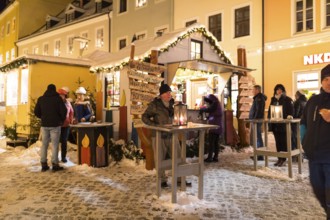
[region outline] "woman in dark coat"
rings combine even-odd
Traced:
[[[270,105],[281,105],[282,107],[283,114],[283,118],[286,119],[289,115],[292,116],[294,112],[293,101],[290,97],[286,96],[286,92],[285,87],[281,84],[277,84],[274,89],[274,94],[272,98],[271,97],[271,101]],[[279,123],[272,123],[274,124],[270,124],[270,128],[274,135],[275,139],[276,148],[278,152],[282,151],[286,152],[287,150],[286,129],[286,128],[285,124]],[[273,165],[278,166],[282,166],[285,164],[286,158],[278,158],[278,161]],[[268,114],[268,118],[270,118],[270,106],[269,107]]]
[[[205,162],[218,162],[219,146],[219,140],[222,133],[222,110],[220,102],[216,96],[212,94],[208,94],[204,99],[205,103],[206,103],[206,107],[202,107],[200,110],[200,115],[204,112],[209,113],[208,116],[208,120],[209,124],[217,125],[220,126],[216,129],[213,129],[209,130],[209,139],[208,137],[209,143],[208,156]]]

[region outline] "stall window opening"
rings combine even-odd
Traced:
[[[195,59],[202,59],[203,57],[202,51],[203,47],[203,46],[202,42],[195,40],[192,39],[191,42],[190,53],[190,57],[192,60]]]

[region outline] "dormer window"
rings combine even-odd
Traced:
[[[69,4],[66,9],[65,11],[66,19],[66,23],[68,23],[81,16],[85,11],[85,10],[72,4]]]
[[[47,15],[46,20],[46,29],[49,29],[57,24],[57,23],[61,20],[57,18],[49,15]]]

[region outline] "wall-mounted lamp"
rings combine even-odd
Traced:
[[[88,48],[88,44],[90,40],[84,37],[79,36],[75,36],[74,38],[73,36],[73,41],[75,41],[80,42],[80,46],[79,57],[82,57],[82,55],[85,49]]]

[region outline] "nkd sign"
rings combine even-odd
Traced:
[[[321,54],[316,54],[308,55],[304,56],[304,65],[319,64],[326,63],[330,62],[330,53],[319,53]]]

